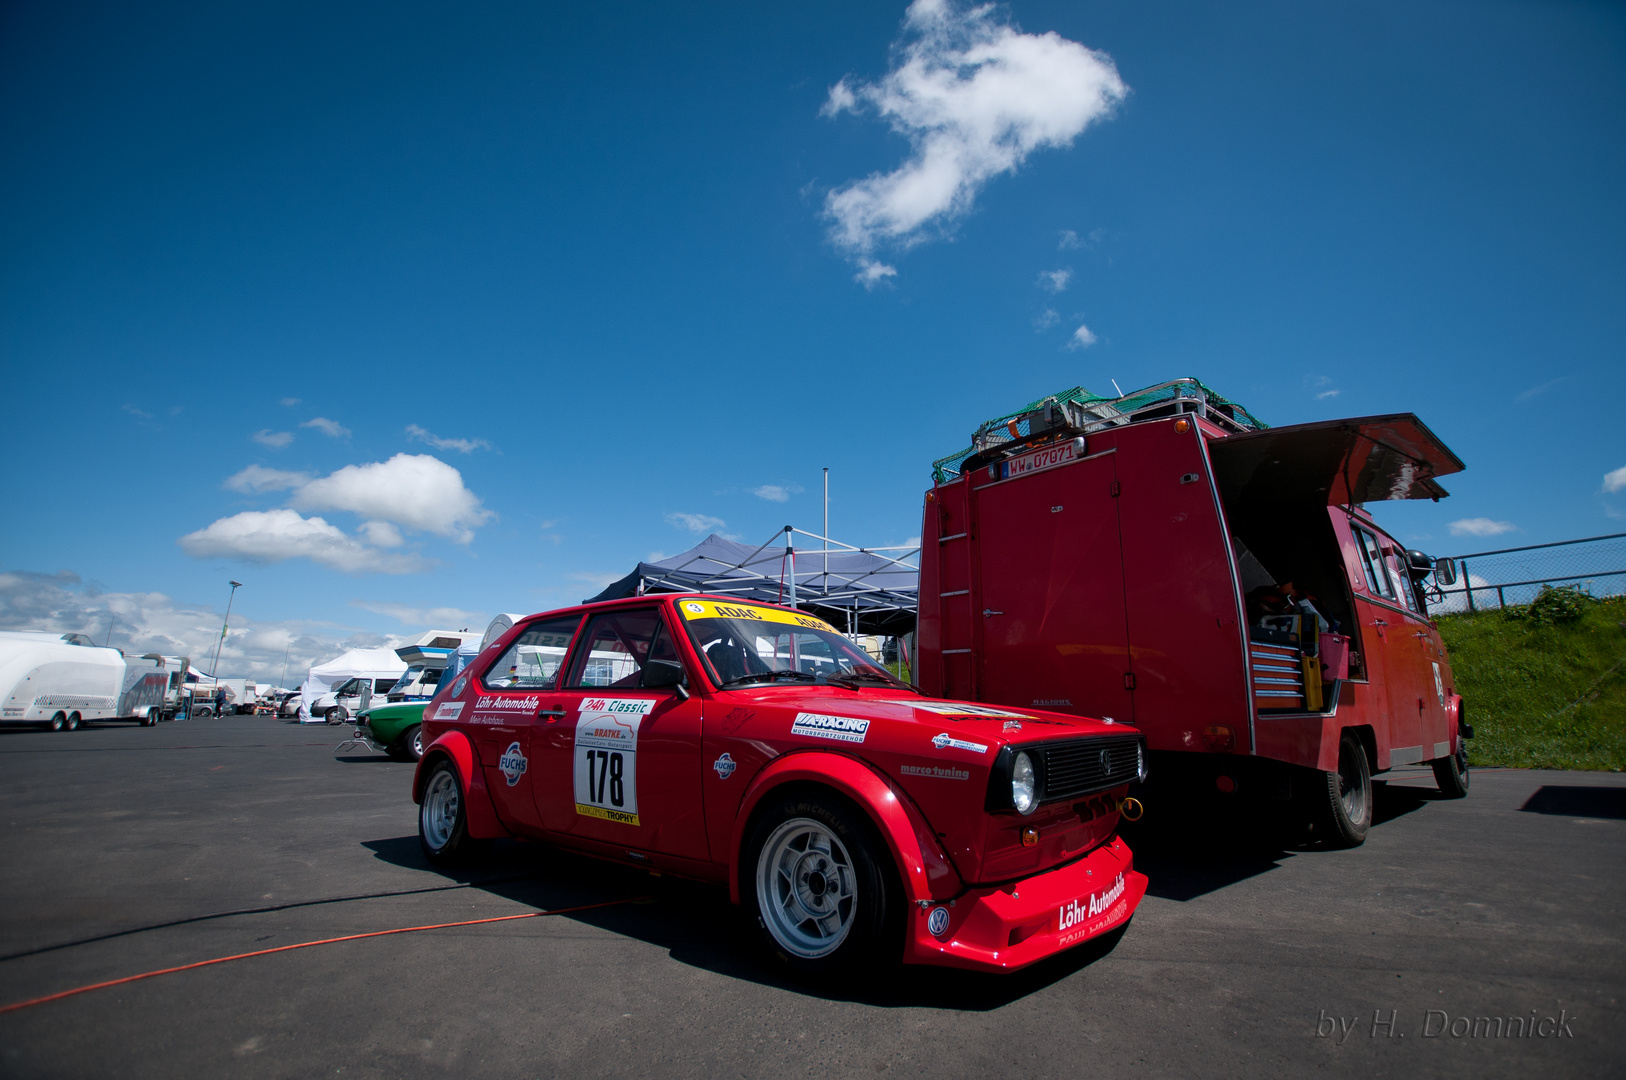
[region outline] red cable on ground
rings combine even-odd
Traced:
[[[648,897],[639,897],[566,908],[473,920],[393,929],[338,937],[294,944],[206,960],[92,984],[0,1007],[2,1014],[96,990],[168,974],[249,958],[322,945],[412,932],[469,926],[542,917],[631,903]]]

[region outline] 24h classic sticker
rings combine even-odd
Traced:
[[[642,721],[655,704],[655,699],[621,699],[587,698],[582,703],[577,721],[573,770],[575,809],[578,814],[635,826],[639,825],[636,772],[638,732]]]

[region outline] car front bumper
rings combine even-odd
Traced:
[[[1114,930],[1128,921],[1146,891],[1147,877],[1133,870],[1132,851],[1117,836],[1082,858],[1052,870],[1003,886],[973,888],[949,903],[935,902],[911,908],[904,962],[993,971],[1014,971]]]

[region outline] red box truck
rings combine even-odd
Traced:
[[[1440,635],[1426,612],[1425,586],[1455,582],[1455,565],[1407,549],[1375,523],[1363,503],[1446,496],[1437,479],[1464,467],[1414,414],[1395,414],[1268,428],[1194,379],[1182,379],[1110,400],[1071,390],[979,427],[969,449],[937,463],[923,516],[918,644],[918,683],[933,695],[1078,713],[1132,723],[1146,735],[1152,758],[1152,783],[1289,800],[1337,843],[1360,844],[1372,819],[1371,776],[1399,765],[1430,762],[1442,792],[1459,798],[1469,787],[1464,738],[1472,737]]]

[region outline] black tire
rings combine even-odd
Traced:
[[[1364,749],[1353,732],[1345,731],[1340,741],[1338,769],[1325,773],[1326,787],[1321,816],[1329,829],[1329,842],[1340,847],[1355,847],[1363,843],[1372,819],[1373,798],[1369,767]]]
[[[850,973],[902,960],[901,888],[896,884],[890,853],[865,815],[845,801],[828,793],[803,791],[790,793],[770,803],[759,816],[741,855],[743,909],[769,954],[801,976],[819,976]]]
[[[140,717],[140,726],[144,726],[151,727],[156,725],[158,721],[159,711],[153,708],[148,708],[144,714]]]
[[[1466,743],[1459,735],[1457,752],[1447,757],[1434,759],[1431,763],[1439,790],[1445,798],[1453,799],[1465,797],[1468,793],[1470,785],[1469,767],[1466,751]]]
[[[74,731],[78,729],[82,722],[81,715],[77,712],[72,712],[67,717],[65,723],[65,730],[70,731]]]
[[[415,725],[404,734],[402,741],[408,757],[413,761],[418,761],[422,759],[424,751],[423,737],[421,725]]]
[[[60,711],[53,715],[48,724],[49,730],[56,732],[62,731],[66,728],[67,718],[65,713]]]
[[[339,725],[344,723],[349,716],[345,708],[341,706],[334,706],[328,710],[324,715],[325,722],[329,725]]]
[[[434,766],[424,786],[419,811],[419,837],[422,850],[431,863],[438,865],[454,865],[467,860],[480,846],[468,836],[466,793],[456,768],[451,761],[441,757]]]

